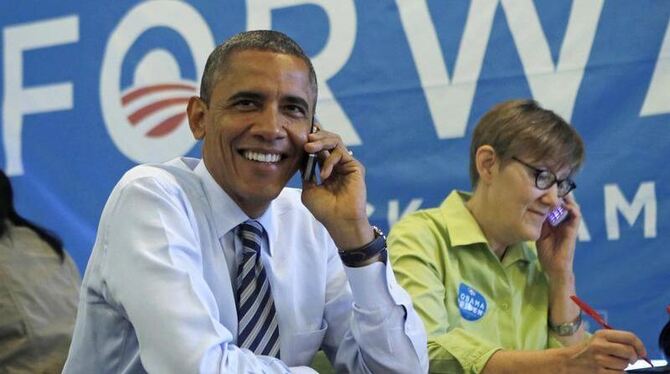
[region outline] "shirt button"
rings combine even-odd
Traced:
[[[510,306],[506,303],[501,303],[500,306],[501,309],[507,311],[509,307]]]

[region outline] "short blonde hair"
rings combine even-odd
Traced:
[[[521,158],[530,163],[544,162],[547,166],[558,170],[568,166],[572,174],[580,168],[584,160],[585,151],[583,141],[574,128],[558,115],[552,111],[542,108],[535,100],[510,100],[496,105],[483,116],[475,127],[471,143],[470,154],[470,176],[473,189],[476,189],[479,177],[475,162],[475,156],[478,149],[485,144],[493,147],[503,166],[514,157]]]

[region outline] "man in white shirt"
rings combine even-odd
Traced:
[[[102,213],[96,242],[85,273],[75,331],[64,373],[224,373],[295,372],[306,369],[318,349],[324,350],[337,372],[418,373],[427,371],[426,335],[407,294],[398,286],[386,258],[385,238],[371,227],[365,211],[366,197],[363,166],[351,156],[338,136],[323,130],[310,134],[317,96],[316,76],[310,61],[292,39],[275,31],[254,31],[237,34],[212,52],[203,74],[200,97],[192,97],[187,107],[189,121],[194,137],[203,140],[203,160],[182,158],[158,165],[141,165],[130,170],[115,187]],[[321,183],[305,181],[302,190],[287,188],[286,184],[305,161],[307,152],[319,154]]]

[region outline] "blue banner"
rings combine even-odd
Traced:
[[[670,303],[670,172],[667,165],[670,143],[670,2],[658,0],[620,1],[485,0],[469,1],[386,0],[372,1],[339,0],[153,1],[76,2],[30,0],[0,4],[2,114],[0,164],[12,180],[20,213],[59,234],[82,271],[87,263],[105,200],[121,174],[138,163],[162,161],[182,155],[199,156],[200,148],[191,135],[183,112],[188,97],[197,93],[206,56],[217,44],[241,30],[271,28],[285,32],[297,40],[313,59],[320,84],[317,114],[326,127],[339,133],[366,167],[371,221],[386,230],[407,212],[438,205],[453,188],[469,190],[468,147],[473,125],[493,104],[512,98],[532,97],[569,120],[584,137],[588,155],[575,194],[584,214],[575,263],[579,294],[604,314],[613,326],[634,331],[644,340],[652,358],[661,358],[656,339],[668,316],[664,307]]]

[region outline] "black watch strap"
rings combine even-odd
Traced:
[[[339,250],[338,252],[344,265],[348,267],[362,267],[370,264],[379,261],[386,263],[387,259],[386,242],[386,238],[381,230],[375,226],[372,226],[374,231],[375,237],[371,242],[360,248],[349,250]]]

